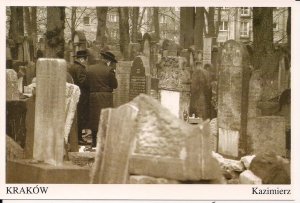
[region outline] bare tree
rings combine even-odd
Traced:
[[[131,41],[134,43],[138,42],[138,27],[139,11],[139,7],[133,7],[132,10],[132,28],[131,37]]]
[[[63,53],[64,53],[64,33],[65,13],[65,7],[47,7],[47,31],[45,35],[46,37],[46,54],[45,52],[46,57],[49,57],[56,58]]]
[[[118,8],[119,16],[119,22],[120,40],[120,49],[123,55],[125,61],[129,59],[129,44],[130,40],[129,33],[129,12],[128,7],[120,7]]]
[[[153,23],[154,27],[155,35],[156,40],[159,40],[160,39],[160,35],[159,20],[159,7],[154,7],[153,10]]]
[[[195,7],[181,7],[180,10],[180,45],[184,48],[188,48],[192,45],[194,44],[194,32],[195,14]]]
[[[197,50],[203,50],[203,38],[205,22],[204,17],[204,12],[205,8],[203,7],[198,7],[196,8],[195,25],[194,42],[195,46]]]
[[[105,45],[106,41],[105,33],[106,29],[106,21],[107,17],[108,7],[96,7],[97,17],[98,23],[97,30],[96,41],[103,47]]]

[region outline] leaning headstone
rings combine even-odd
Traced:
[[[66,84],[66,64],[65,60],[59,59],[48,59],[44,58],[37,61],[37,74],[36,97],[35,120],[33,155],[33,159],[54,165],[61,165],[63,161],[64,147],[64,138],[65,116],[65,106]]]
[[[230,40],[225,43],[221,53],[221,63],[219,68],[218,87],[218,123],[219,133],[218,152],[222,154],[236,158],[245,154],[247,149],[247,134],[246,136],[247,124],[248,97],[249,83],[249,59],[247,51],[244,45],[233,40]]]
[[[19,100],[18,82],[17,73],[12,69],[7,69],[6,72],[6,99],[7,101],[14,100]]]
[[[133,146],[133,140],[135,137],[134,128],[135,130],[134,121],[136,118],[137,112],[137,108],[129,103],[121,106],[115,109],[106,109],[101,113],[101,117],[99,125],[99,129],[97,137],[97,148],[96,157],[92,174],[91,181],[92,183],[111,184],[124,184],[128,182],[129,175],[128,170],[129,157],[131,153]]]
[[[116,72],[116,77],[118,81],[118,88],[114,90],[114,107],[117,107],[130,101],[129,97],[130,83],[130,75],[132,63],[131,61],[120,61],[117,63]]]
[[[146,82],[146,75],[150,75],[150,71],[149,62],[147,58],[148,57],[142,56],[137,56],[132,63],[132,65],[130,75],[130,80],[129,99],[131,100],[137,96],[142,93],[147,93]]]
[[[175,116],[179,118],[183,118],[184,112],[188,112],[189,108],[190,100],[190,68],[186,66],[186,59],[182,57],[172,57],[163,57],[158,65],[158,71],[159,87],[161,103],[170,110],[174,112]]]
[[[130,174],[143,175],[168,179],[187,181],[209,180],[218,179],[220,174],[218,163],[212,156],[212,150],[209,144],[210,140],[209,123],[205,122],[198,125],[191,125],[177,118],[158,102],[146,95],[141,95],[134,100],[138,109],[135,128],[136,138],[135,148],[130,159],[129,168]]]

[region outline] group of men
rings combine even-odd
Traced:
[[[92,146],[95,147],[101,109],[111,107],[113,107],[113,89],[116,89],[118,87],[118,83],[115,74],[116,65],[117,61],[115,57],[112,53],[108,51],[104,52],[100,52],[102,59],[101,61],[95,64],[91,65],[87,65],[87,59],[89,55],[87,50],[80,50],[76,52],[74,63],[68,70],[68,72],[71,76],[75,85],[79,86],[81,93],[78,104],[77,111],[78,137],[79,144],[86,144],[82,137],[82,133],[84,129],[90,129],[92,132]]]

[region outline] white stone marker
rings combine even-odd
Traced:
[[[39,161],[43,161],[52,165],[60,165],[63,163],[64,145],[65,107],[66,75],[66,62],[62,59],[49,59],[43,58],[38,60],[37,65],[36,75],[37,80],[36,85],[36,96],[35,119],[34,137],[33,154],[33,158]]]

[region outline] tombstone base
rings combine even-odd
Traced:
[[[7,170],[6,179],[6,183],[34,183],[57,184],[85,184],[89,183],[89,177],[90,167],[80,167],[73,164],[69,162],[64,162],[62,166],[54,166],[47,164],[43,163],[33,164],[29,162],[31,160],[8,160],[6,166],[6,172]]]

